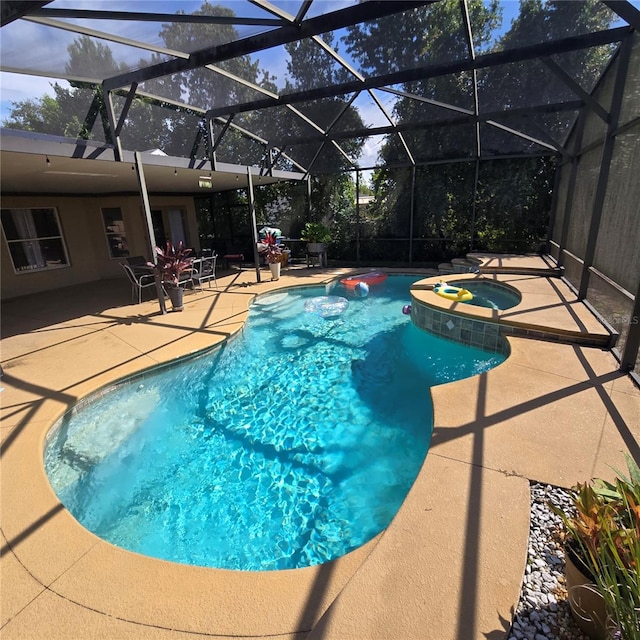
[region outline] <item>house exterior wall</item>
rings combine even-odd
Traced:
[[[51,270],[37,270],[19,273],[15,273],[4,233],[0,242],[0,299],[5,300],[21,296],[83,283],[112,278],[124,278],[125,274],[118,264],[125,259],[111,258],[102,218],[102,208],[121,208],[130,255],[143,255],[151,260],[146,238],[146,224],[140,196],[135,195],[91,197],[53,196],[39,196],[3,196],[1,208],[56,208],[70,266]],[[164,216],[169,208],[181,209],[185,212],[187,238],[190,247],[199,250],[198,229],[193,197],[184,196],[150,196],[151,210],[162,210]],[[167,236],[170,240],[170,227],[165,224]]]

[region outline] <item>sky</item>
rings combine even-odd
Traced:
[[[66,46],[78,36],[74,33],[53,29],[47,29],[47,36],[43,37],[44,27],[20,20],[20,25],[13,23],[0,30],[0,54],[4,65],[11,61],[12,54],[19,53],[19,64],[25,66],[32,64],[52,70],[57,66],[63,71]],[[9,116],[13,103],[27,99],[40,98],[45,94],[54,95],[51,86],[55,79],[0,71],[0,121]],[[172,13],[178,10],[188,13],[195,11],[202,5],[200,0],[110,0],[107,7],[111,10],[151,10],[163,13]],[[158,23],[122,22],[118,27],[118,35],[137,40],[145,40],[159,46],[164,44],[157,35]],[[286,74],[286,57],[281,50],[272,52],[264,51],[259,53],[260,66],[267,68],[283,82]],[[243,17],[272,17],[258,7],[243,0],[216,0],[212,3],[226,5]],[[366,124],[375,126],[388,124],[385,117],[370,99],[358,101],[357,105]],[[315,0],[307,17],[330,11],[353,4],[356,0]],[[518,0],[502,0],[503,22],[495,36],[503,34],[517,14],[519,4]],[[375,162],[381,139],[370,139],[365,144],[364,152],[360,159],[361,166],[372,166]],[[57,0],[48,6],[58,8],[97,8],[97,0]],[[116,55],[134,62],[143,55],[140,50],[107,42]],[[300,0],[271,0],[273,4],[294,15],[300,6]],[[389,94],[376,92],[390,112],[394,98]],[[109,24],[104,21],[94,21],[93,28],[109,31]],[[251,35],[256,32],[256,27],[249,27],[243,35]],[[30,42],[39,42],[38,47],[24,46]],[[154,29],[155,39],[149,37],[149,29]],[[640,8],[640,0],[634,0],[634,4]]]
[[[61,30],[49,29],[46,38],[40,37],[44,28],[38,25],[21,22],[19,38],[12,35],[14,28],[10,25],[0,30],[0,51],[4,54],[19,51],[21,64],[27,66],[31,60],[35,66],[46,65],[51,68],[55,59],[61,60],[60,50],[66,51],[66,45],[78,36]],[[101,5],[113,11],[152,11],[160,13],[191,12],[198,10],[202,4],[202,0],[113,0],[99,2],[94,0],[57,0],[50,4],[49,8],[97,9]],[[11,103],[41,96],[46,93],[52,94],[51,85],[56,79],[12,73],[0,72],[0,120],[4,120],[10,113]],[[155,42],[148,38],[149,29],[159,30],[158,23],[121,22],[118,26],[117,35],[161,45],[165,44],[158,38]],[[274,16],[245,0],[211,0],[211,3],[230,7],[238,16],[247,17],[271,18]],[[260,62],[276,76],[283,78],[286,71],[286,60],[281,56],[269,56],[265,51],[259,54]],[[316,0],[308,16],[335,10],[353,3],[356,0]],[[300,0],[272,0],[272,4],[294,15],[300,6]],[[93,21],[93,29],[110,31],[108,21]],[[24,48],[25,42],[39,42],[38,48]],[[245,35],[256,33],[256,28],[247,28]],[[131,50],[136,59],[145,54]],[[88,24],[87,20],[76,20],[77,24]],[[113,50],[119,46],[112,43],[107,43]],[[9,56],[1,55],[5,62]]]

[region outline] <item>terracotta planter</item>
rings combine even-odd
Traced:
[[[270,263],[269,266],[272,276],[272,280],[278,280],[280,276],[281,265],[280,261],[275,263]]]
[[[578,557],[568,546],[565,551],[565,564],[566,584],[568,595],[568,600],[572,614],[577,624],[584,633],[594,640],[608,640],[610,636],[607,631],[606,626],[607,615],[604,600],[591,577],[585,575],[584,570]]]

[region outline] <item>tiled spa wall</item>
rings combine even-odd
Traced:
[[[508,356],[511,351],[505,336],[509,335],[527,338],[602,348],[610,348],[614,345],[617,334],[608,335],[602,334],[584,334],[569,332],[547,328],[527,328],[494,323],[481,320],[476,320],[454,314],[444,312],[423,304],[414,299],[411,312],[412,321],[419,327],[436,335],[492,352],[497,352]]]
[[[412,321],[419,327],[439,336],[454,340],[461,343],[493,352],[509,355],[509,346],[507,342],[500,334],[500,327],[493,323],[470,319],[440,311],[419,303],[414,299],[411,311]]]

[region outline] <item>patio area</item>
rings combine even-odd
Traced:
[[[529,482],[533,480],[567,487],[595,476],[612,478],[612,467],[625,468],[625,451],[640,459],[640,392],[607,349],[509,336],[510,355],[504,363],[484,374],[433,388],[434,426],[431,447],[418,478],[390,526],[365,546],[333,562],[307,569],[254,573],[192,567],[145,557],[114,547],[85,530],[60,504],[48,483],[41,458],[46,435],[54,421],[83,396],[130,374],[215,345],[241,329],[253,296],[282,287],[326,283],[348,269],[287,268],[278,282],[271,282],[267,271],[258,285],[253,270],[234,271],[218,278],[218,287],[186,293],[184,312],[161,315],[155,300],[132,305],[127,281],[115,279],[9,300],[2,305],[2,495],[2,636],[4,640],[90,638],[259,638],[326,640],[461,640],[506,638],[525,568],[529,523]],[[527,324],[553,314],[553,325],[597,331],[595,320],[560,279],[512,277],[511,283],[526,282],[529,300],[540,300],[526,309]],[[518,264],[515,257],[503,264]]]

